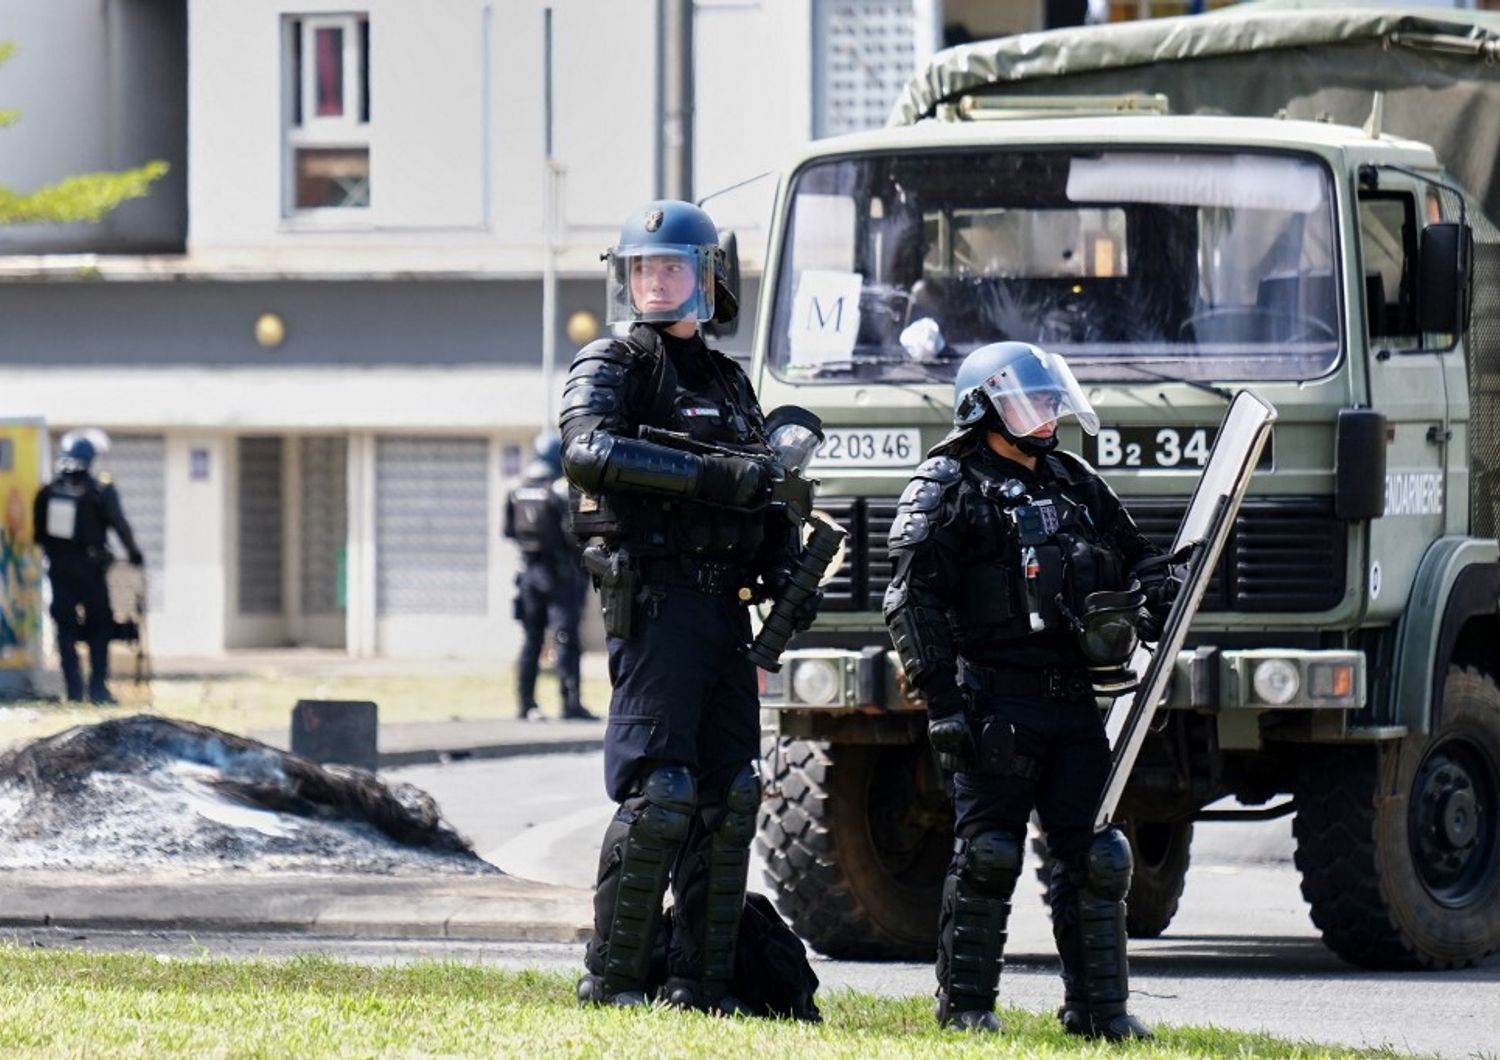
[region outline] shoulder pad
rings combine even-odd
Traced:
[[[605,417],[619,410],[622,402],[621,392],[624,387],[627,373],[639,362],[641,355],[635,347],[621,340],[612,338],[595,340],[581,349],[575,357],[565,384],[560,416],[560,423],[581,415]]]
[[[911,547],[926,539],[937,522],[945,494],[960,481],[960,462],[947,457],[935,457],[920,465],[900,496],[888,538],[888,547],[893,550]]]
[[[925,460],[916,470],[913,476],[932,480],[941,483],[947,483],[958,479],[961,472],[961,464],[957,459],[947,456],[935,456]]]

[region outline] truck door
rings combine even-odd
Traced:
[[[1420,229],[1419,198],[1412,190],[1363,190],[1359,197],[1360,249],[1370,406],[1387,417],[1387,460],[1384,516],[1370,521],[1366,577],[1369,617],[1392,617],[1400,612],[1425,545],[1443,533],[1449,492],[1447,474],[1450,422],[1444,355],[1424,351],[1417,321],[1417,256]]]

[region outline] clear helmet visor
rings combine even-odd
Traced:
[[[714,312],[713,275],[715,246],[654,244],[613,247],[607,255],[607,323],[654,322],[675,322],[690,318],[700,321],[712,320]]]
[[[1085,433],[1096,435],[1099,428],[1099,420],[1064,359],[1039,350],[1002,368],[984,382],[983,390],[1007,429],[1017,438],[1032,435],[1052,427],[1065,415],[1075,415]]]

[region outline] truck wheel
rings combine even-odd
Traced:
[[[1192,821],[1163,822],[1126,820],[1121,823],[1132,849],[1134,868],[1127,900],[1127,932],[1130,938],[1156,938],[1166,930],[1178,909],[1190,861],[1190,847],[1193,831]]]
[[[1294,833],[1303,894],[1328,947],[1348,962],[1362,967],[1443,969],[1471,965],[1500,948],[1500,691],[1494,678],[1471,668],[1451,667],[1445,681],[1441,716],[1428,736],[1415,735],[1381,748],[1337,747],[1310,754],[1300,763]]]
[[[1131,845],[1134,865],[1127,905],[1126,933],[1132,938],[1156,938],[1166,930],[1178,909],[1190,860],[1190,846],[1193,829],[1191,821],[1173,822],[1134,821],[1123,818],[1120,825]],[[1039,859],[1037,875],[1042,885],[1044,903],[1047,899],[1053,861],[1047,856],[1044,838],[1039,837],[1032,839],[1032,848]]]
[[[761,805],[756,848],[765,859],[775,904],[797,933],[822,954],[838,958],[930,960],[934,954],[942,883],[951,854],[953,819],[925,742],[903,746],[830,745],[823,742],[783,739],[768,747],[764,767],[772,793]]]

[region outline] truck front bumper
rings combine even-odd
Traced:
[[[1358,710],[1366,704],[1366,662],[1363,652],[1346,650],[1260,649],[1222,649],[1203,647],[1179,652],[1163,707],[1211,712],[1226,710]],[[761,706],[768,710],[861,711],[896,711],[920,709],[920,700],[908,698],[899,662],[893,650],[870,647],[861,649],[809,648],[784,652],[779,674],[761,673]]]

